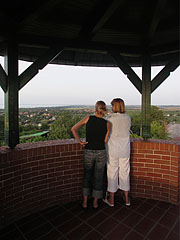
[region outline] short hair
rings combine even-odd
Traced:
[[[116,98],[111,101],[111,105],[114,106],[114,112],[123,113],[125,113],[125,105],[123,100],[119,98]]]
[[[103,117],[104,117],[107,111],[107,108],[105,103],[103,102],[105,101],[97,101],[95,105],[95,109],[97,113]]]

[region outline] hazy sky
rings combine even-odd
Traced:
[[[121,71],[119,68],[101,68],[87,67],[67,66],[55,65],[49,64],[42,70],[25,86],[19,91],[19,101],[20,107],[52,106],[59,105],[94,105],[97,100],[104,100],[109,105],[112,99],[116,97],[124,98],[126,105],[141,105],[141,95],[138,91]],[[180,105],[180,66],[153,92],[151,99],[152,105]],[[19,61],[19,74],[27,68],[31,63]],[[4,108],[4,92],[0,86],[0,108]],[[152,78],[160,71],[161,67],[152,67]],[[141,77],[141,68],[133,68],[136,73]],[[4,65],[3,57],[0,57],[0,62],[3,67]]]

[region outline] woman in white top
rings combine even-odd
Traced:
[[[123,190],[125,202],[126,206],[130,206],[130,201],[128,196],[128,192],[130,189],[130,181],[129,177],[130,169],[130,135],[131,119],[129,115],[125,113],[125,105],[123,99],[117,98],[112,100],[111,104],[113,113],[108,116],[107,119],[111,124],[111,130],[107,144],[107,153],[108,157],[107,168],[107,173],[108,185],[107,190],[109,193],[109,198],[104,200],[109,206],[114,206],[114,193],[119,189]]]

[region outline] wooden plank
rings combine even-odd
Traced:
[[[138,76],[133,70],[126,62],[120,54],[117,54],[117,52],[112,51],[108,53],[110,53],[110,54],[113,58],[118,66],[122,71],[123,73],[127,75],[127,77],[140,93],[142,93],[142,82],[140,78]]]
[[[170,74],[172,72],[179,66],[179,56],[177,56],[177,57],[169,62],[153,79],[152,82],[151,93],[159,87],[167,78]]]
[[[8,91],[7,90],[7,75],[2,66],[1,65],[0,63],[0,85],[4,92]]]
[[[58,47],[54,47],[47,50],[44,55],[43,55],[39,58],[32,64],[18,77],[19,81],[19,90],[23,87],[38,73],[39,69],[42,69],[55,58],[63,51],[63,49]]]

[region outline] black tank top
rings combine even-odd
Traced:
[[[107,130],[107,122],[105,119],[96,117],[97,116],[90,116],[88,121],[86,125],[86,140],[88,143],[85,147],[86,149],[97,150],[101,150],[105,149],[105,144],[104,142]]]

